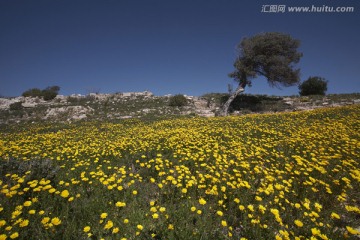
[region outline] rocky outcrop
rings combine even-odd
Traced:
[[[65,120],[69,121],[74,120],[79,120],[87,118],[87,115],[92,114],[94,110],[93,108],[82,106],[66,106],[68,107],[63,107],[51,108],[47,109],[44,119],[60,119],[66,117],[67,119]]]

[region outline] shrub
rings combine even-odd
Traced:
[[[47,89],[42,90],[42,95],[44,100],[46,101],[54,99],[57,95],[60,89],[60,87],[58,86],[53,86],[49,87],[45,88]]]
[[[11,159],[5,160],[0,161],[0,171],[1,175],[0,179],[5,182],[7,179],[3,177],[10,172],[14,174],[22,175],[27,174],[27,180],[41,179],[45,179],[52,180],[56,177],[57,172],[60,170],[60,166],[55,165],[53,161],[49,159],[34,159],[26,161],[19,159]]]
[[[315,76],[317,77],[309,77],[309,79],[300,84],[299,87],[300,92],[298,93],[302,96],[315,95],[325,95],[325,94],[327,90],[327,85],[328,81],[327,81],[323,78],[319,77]]]
[[[178,95],[175,95],[171,97],[170,96],[169,106],[178,107],[186,106],[187,104],[187,100],[185,96],[181,94],[176,94]]]
[[[60,87],[58,86],[51,86],[42,90],[35,88],[30,89],[24,92],[23,92],[22,96],[27,97],[41,97],[46,101],[54,99],[57,95],[60,89]]]
[[[14,111],[15,110],[19,110],[23,109],[22,102],[17,102],[10,104],[10,110]]]
[[[36,88],[31,88],[33,89],[30,89],[22,93],[22,96],[27,97],[41,97],[42,95],[42,91],[40,89]]]
[[[45,101],[51,100],[55,98],[57,96],[57,92],[55,92],[48,90],[43,90],[42,92],[42,96]]]

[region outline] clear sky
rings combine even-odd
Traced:
[[[0,0],[0,96],[19,96],[23,91],[36,87],[42,89],[56,84],[61,87],[60,94],[68,95],[74,93],[84,94],[94,91],[108,93],[149,90],[156,95],[173,94],[179,93],[198,96],[210,92],[227,92],[227,84],[233,84],[236,88],[236,83],[227,76],[233,69],[233,63],[236,57],[236,45],[245,37],[249,37],[259,33],[273,31],[287,33],[301,41],[300,51],[305,54],[298,65],[301,69],[301,79],[305,80],[311,76],[321,76],[328,80],[328,93],[345,93],[360,92],[360,0],[355,0],[216,0]],[[253,86],[246,89],[246,93],[276,95],[291,95],[298,94],[297,86],[281,89],[271,88],[263,77],[253,80]],[[297,13],[289,12],[288,7],[313,7],[354,7],[354,12],[333,13],[327,12]],[[269,12],[279,5],[286,5],[285,12]]]

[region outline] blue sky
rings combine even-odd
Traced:
[[[298,65],[301,69],[301,79],[305,80],[311,76],[321,76],[328,80],[328,93],[345,93],[360,92],[360,2],[356,0],[320,0],[314,1],[284,0],[136,0],[0,0],[0,96],[17,96],[27,89],[35,87],[42,88],[53,85],[61,86],[60,93],[66,95],[77,93],[85,94],[94,90],[106,93],[149,90],[156,95],[173,94],[180,93],[197,96],[210,92],[227,92],[227,84],[233,84],[236,88],[236,83],[227,76],[233,69],[233,63],[236,57],[236,46],[243,37],[249,37],[262,32],[280,32],[287,33],[301,41],[300,51],[305,54]],[[348,13],[277,13],[261,12],[263,5],[307,6],[354,7],[354,12]],[[252,87],[246,89],[246,93],[276,95],[291,95],[298,94],[297,86],[281,89],[271,88],[263,77],[254,80]]]

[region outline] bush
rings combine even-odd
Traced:
[[[273,97],[265,95],[255,95],[245,94],[241,94],[237,96],[236,97],[230,105],[229,112],[236,111],[248,110],[252,112],[270,111],[274,111],[276,104],[276,109],[282,109],[286,107],[287,106],[282,105],[281,102],[282,98],[278,97]],[[228,95],[224,95],[221,99],[221,105],[222,105],[227,101],[230,96]]]
[[[54,164],[54,161],[47,159],[34,159],[26,161],[19,159],[11,159],[5,160],[0,161],[0,180],[7,181],[7,178],[3,177],[8,173],[17,174],[21,176],[27,174],[27,180],[44,179],[53,180],[56,176],[57,173],[60,169],[60,167]]]
[[[43,90],[42,92],[42,96],[45,101],[51,100],[55,98],[57,96],[57,92],[55,92],[48,90]]]
[[[30,89],[22,93],[22,96],[27,97],[41,97],[42,95],[42,91],[40,89],[36,88],[31,88],[33,89]]]
[[[19,110],[23,109],[22,102],[17,102],[10,104],[10,110],[14,111],[15,110]]]
[[[175,95],[171,97],[170,96],[169,106],[178,107],[186,106],[187,104],[187,100],[184,95],[180,94],[176,94],[178,95]]]
[[[47,89],[42,90],[42,95],[44,100],[46,101],[54,99],[57,95],[60,89],[60,87],[58,86],[53,86],[49,87],[45,88]]]
[[[300,84],[299,87],[300,92],[298,93],[302,96],[315,95],[325,95],[325,94],[327,90],[327,85],[328,81],[327,81],[323,78],[319,77],[315,76],[317,77],[309,77],[309,79]]]
[[[41,97],[46,101],[54,99],[57,95],[60,89],[60,87],[58,86],[51,86],[42,90],[35,88],[30,89],[24,92],[23,92],[22,96],[27,97]]]

